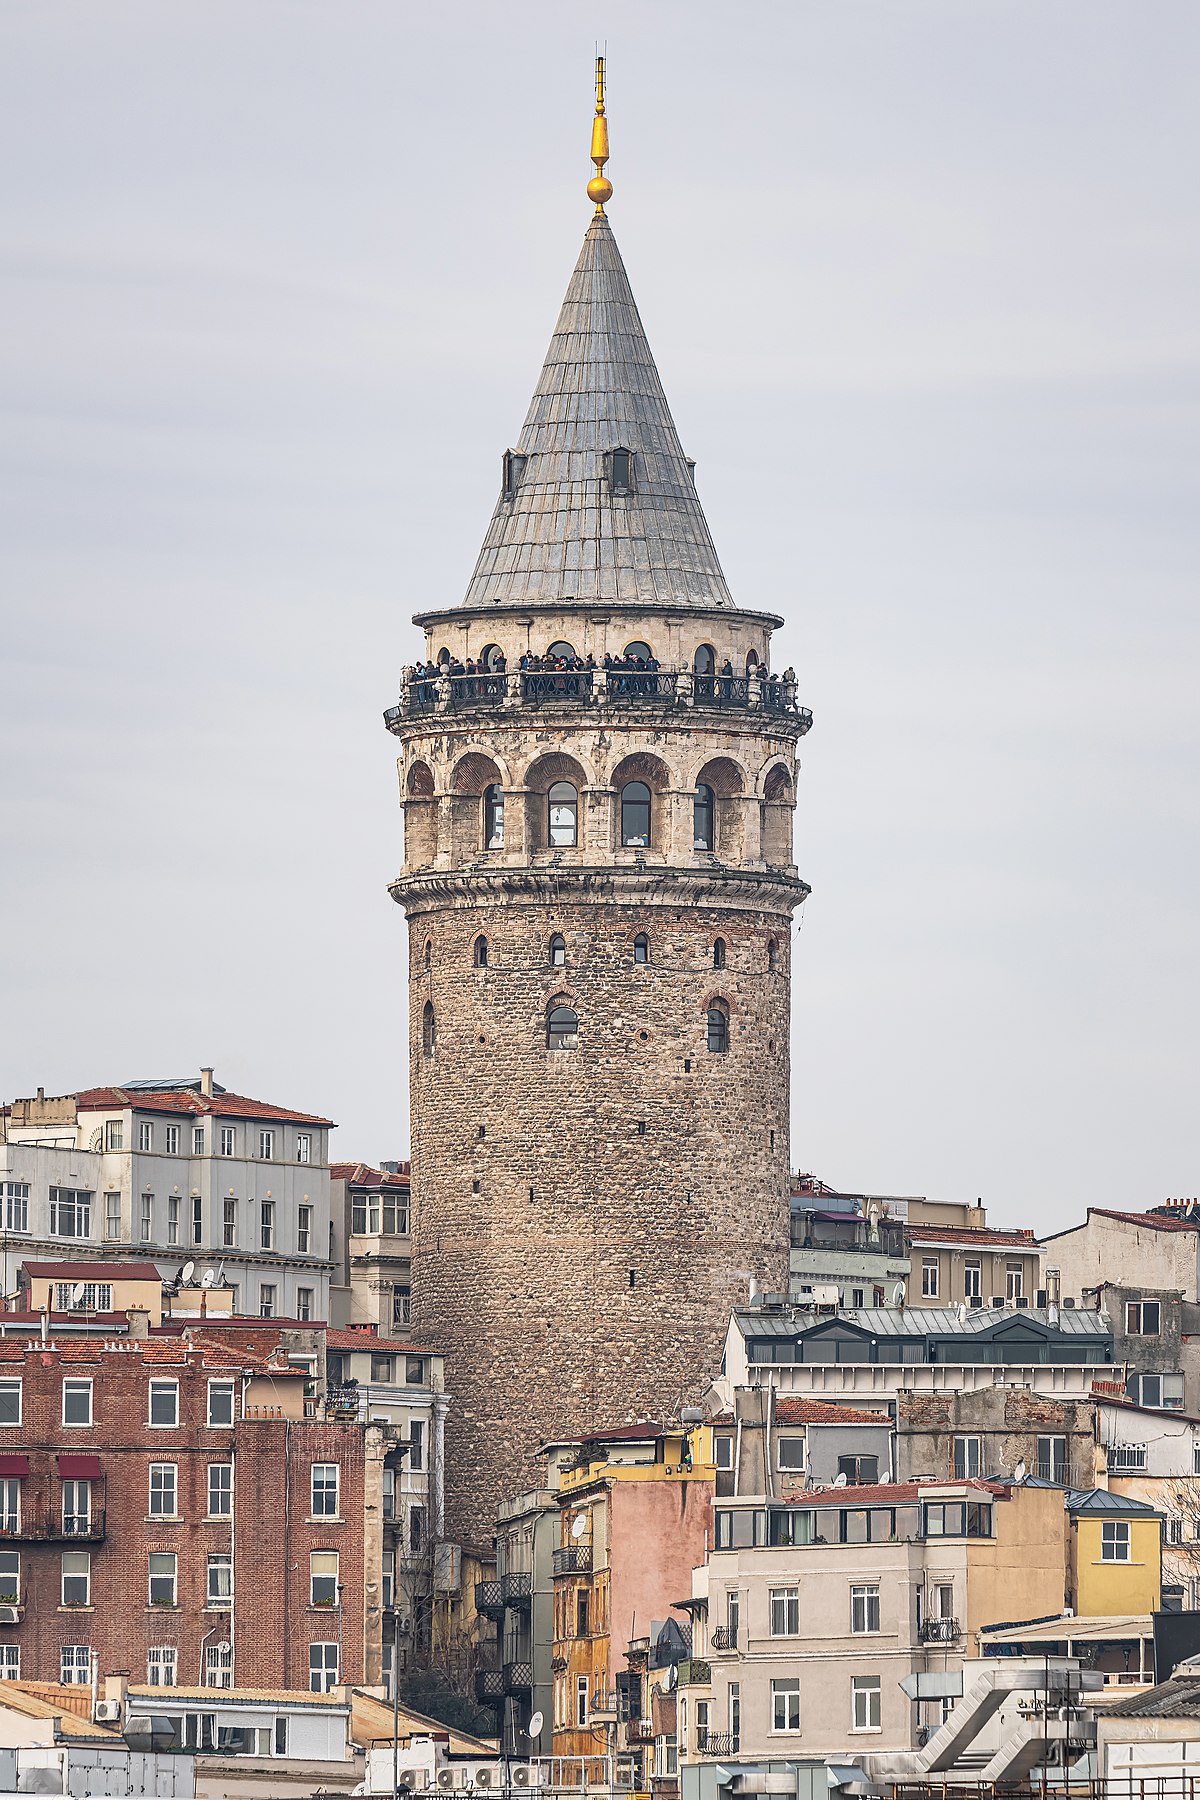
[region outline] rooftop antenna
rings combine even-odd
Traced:
[[[608,129],[605,108],[605,56],[601,54],[596,56],[596,98],[591,147],[591,158],[597,171],[587,186],[587,195],[595,204],[597,216],[603,216],[605,203],[612,197],[613,187],[602,171],[609,157]]]

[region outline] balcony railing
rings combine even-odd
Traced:
[[[952,1618],[934,1618],[923,1621],[920,1634],[922,1641],[930,1643],[953,1643],[961,1634],[960,1624]]]
[[[532,1591],[532,1576],[527,1572],[517,1572],[503,1575],[500,1582],[502,1599],[505,1607],[512,1608],[526,1609],[531,1605]]]
[[[86,1515],[62,1515],[24,1510],[19,1519],[10,1514],[0,1519],[0,1542],[103,1542],[106,1535],[105,1511],[101,1508]]]
[[[588,669],[522,671],[409,677],[397,705],[385,709],[384,722],[389,730],[399,730],[406,718],[444,711],[454,712],[514,706],[583,705],[612,701],[686,707],[762,710],[794,719],[802,736],[812,727],[812,711],[797,704],[795,682],[757,675],[700,675],[691,670],[649,671],[599,667]]]
[[[738,1756],[740,1748],[740,1735],[720,1732],[698,1730],[696,1734],[696,1747],[698,1752],[703,1755],[722,1757]]]
[[[694,1685],[709,1685],[711,1681],[711,1666],[705,1659],[689,1658],[679,1662],[676,1666],[679,1687]]]
[[[474,1691],[477,1702],[485,1705],[500,1701],[504,1698],[503,1673],[498,1669],[477,1671],[474,1678]]]
[[[476,1611],[486,1617],[497,1620],[502,1616],[504,1605],[501,1582],[497,1580],[486,1580],[475,1584],[474,1594]]]
[[[735,1650],[737,1646],[737,1629],[723,1626],[717,1626],[710,1631],[709,1638],[710,1649],[714,1651],[722,1651]]]
[[[506,1695],[516,1695],[531,1692],[533,1683],[533,1673],[531,1661],[515,1661],[504,1664],[502,1673],[503,1687]]]
[[[592,1550],[590,1545],[571,1545],[555,1549],[552,1556],[552,1572],[554,1576],[576,1573],[589,1573],[592,1568]]]

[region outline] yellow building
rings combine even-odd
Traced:
[[[1069,1521],[1069,1598],[1077,1617],[1146,1614],[1159,1610],[1161,1598],[1162,1513],[1140,1501],[1099,1488],[1067,1494],[1066,1502]]]

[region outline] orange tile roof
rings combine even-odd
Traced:
[[[79,1111],[147,1110],[190,1115],[204,1115],[285,1121],[332,1127],[334,1122],[328,1119],[227,1092],[209,1096],[187,1089],[158,1092],[130,1092],[117,1087],[99,1087],[76,1094],[76,1104]]]
[[[396,1173],[381,1170],[360,1162],[340,1162],[330,1163],[330,1175],[332,1180],[344,1181],[353,1186],[372,1187],[394,1187],[408,1190],[410,1186],[410,1166],[407,1162],[400,1164],[400,1172]]]
[[[778,1396],[773,1404],[776,1423],[789,1425],[832,1424],[892,1425],[890,1418],[884,1414],[801,1396]],[[730,1408],[713,1418],[712,1423],[733,1422],[734,1414]]]
[[[960,1227],[946,1227],[930,1222],[910,1222],[906,1228],[913,1243],[948,1243],[953,1244],[1007,1247],[1034,1251],[1037,1247],[1037,1240],[1031,1230],[1021,1228],[1003,1229]]]
[[[405,1341],[378,1337],[373,1331],[353,1328],[329,1328],[326,1332],[326,1350],[343,1351],[360,1351],[385,1354],[436,1355],[440,1352]]]
[[[852,1508],[874,1505],[902,1504],[916,1502],[922,1492],[932,1488],[965,1489],[988,1495],[1006,1495],[1010,1489],[1006,1484],[989,1482],[973,1478],[963,1478],[943,1482],[916,1481],[901,1483],[884,1483],[839,1487],[832,1486],[807,1492],[789,1499],[786,1504],[801,1507],[842,1506]]]

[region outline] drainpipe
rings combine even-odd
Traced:
[[[433,1401],[435,1444],[433,1479],[433,1508],[434,1516],[433,1527],[435,1539],[441,1540],[444,1530],[444,1449],[445,1421],[449,1400],[445,1394],[434,1394]]]

